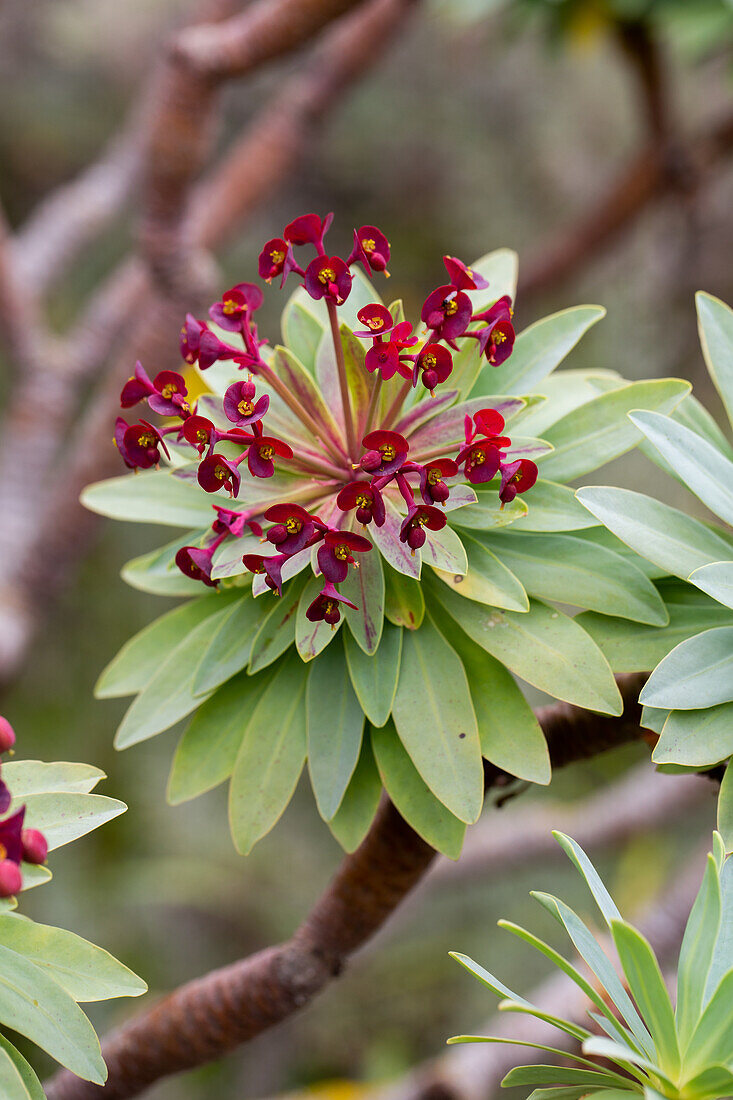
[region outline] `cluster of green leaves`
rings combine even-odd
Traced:
[[[678,602],[667,629],[647,632],[596,614],[580,616],[580,620],[601,647],[616,671],[644,670],[658,663],[642,692],[643,724],[660,735],[652,758],[660,764],[699,768],[725,761],[733,754],[733,487],[733,445],[703,408],[684,403],[671,416],[651,411],[634,411],[628,417],[645,436],[644,452],[703,503],[722,525],[697,520],[638,492],[609,487],[590,487],[578,491],[578,500],[616,536],[658,568],[695,586],[677,591]],[[697,297],[699,330],[706,363],[733,427],[733,310],[717,299],[701,292]],[[730,851],[733,847],[733,772],[729,769],[722,785],[719,807],[719,828]]]
[[[674,378],[629,383],[613,370],[555,370],[605,310],[581,305],[540,320],[519,333],[512,356],[498,369],[481,362],[474,340],[462,341],[450,381],[433,401],[420,386],[405,431],[413,453],[462,442],[464,416],[488,405],[503,407],[514,444],[537,460],[540,477],[528,496],[500,509],[495,486],[452,489],[447,526],[413,556],[373,525],[368,529],[380,553],[368,553],[340,589],[358,605],[335,630],[308,622],[305,611],[321,584],[303,573],[289,579],[279,600],[251,585],[240,557],[260,547],[254,536],[225,542],[214,561],[222,592],[208,595],[171,565],[178,547],[202,538],[212,518],[212,499],[196,485],[190,464],[102,482],[85,490],[86,506],[117,519],[167,524],[187,529],[172,543],[125,566],[123,578],[149,592],[198,597],[168,612],[127,643],[98,680],[98,697],[136,695],[116,735],[120,749],[160,733],[193,713],[174,758],[168,794],[173,803],[190,799],[230,779],[230,821],[236,848],[245,853],[274,825],[287,805],[306,762],[319,811],[343,846],[351,851],[366,834],[383,786],[408,821],[433,845],[456,858],[467,823],[477,820],[483,801],[483,758],[525,781],[549,783],[551,766],[541,729],[516,680],[524,681],[556,698],[607,714],[619,714],[623,707],[609,662],[587,628],[567,611],[568,605],[649,631],[668,626],[677,596],[654,583],[655,570],[597,523],[567,484],[630,450],[643,436],[626,415],[632,409],[666,412],[689,400],[690,383]],[[270,363],[309,400],[336,410],[326,317],[298,289],[282,315],[286,349],[274,349]],[[341,330],[352,385],[360,385],[364,349],[348,328],[358,307],[376,298],[372,283],[356,278]],[[516,289],[516,256],[500,249],[472,265],[491,281],[479,306]],[[280,472],[266,483],[243,483],[242,502],[290,500],[296,478]],[[231,380],[231,367],[216,364],[203,378],[221,393]],[[285,422],[288,410],[273,399],[270,410]],[[392,534],[402,518],[394,511]]]
[[[549,1046],[496,1037],[456,1036],[450,1043],[480,1042],[503,1043],[532,1047],[578,1063],[574,1066],[528,1065],[513,1068],[501,1083],[505,1086],[538,1086],[527,1100],[581,1100],[584,1096],[605,1100],[627,1100],[640,1095],[647,1100],[720,1100],[733,1094],[733,1030],[730,1017],[733,996],[733,858],[726,859],[722,838],[716,832],[698,895],[688,919],[678,960],[675,1009],[653,950],[644,936],[623,918],[585,852],[571,838],[555,832],[556,839],[583,878],[600,912],[606,936],[611,936],[624,977],[620,977],[603,944],[581,918],[559,898],[538,891],[531,895],[559,922],[593,977],[587,981],[576,965],[528,930],[505,920],[498,924],[543,954],[581,989],[595,1009],[587,1013],[602,1036],[575,1022],[550,1015],[511,990],[468,956],[456,953],[452,956],[501,999],[499,1010],[529,1014],[552,1025],[581,1044],[583,1057]]]
[[[108,1076],[95,1031],[79,1004],[145,993],[145,983],[104,950],[70,932],[34,922],[16,912],[17,898],[0,899],[0,1024],[26,1037],[78,1076],[101,1085]],[[22,761],[3,764],[3,777],[13,794],[11,812],[25,803],[27,826],[43,831],[51,851],[82,836],[125,811],[123,802],[91,792],[104,775],[99,769],[83,764]],[[0,1094],[4,1100],[45,1100],[41,1085],[30,1065],[5,1035],[0,1032]],[[41,885],[52,877],[47,867],[22,864],[23,891]]]

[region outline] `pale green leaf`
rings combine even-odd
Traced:
[[[430,790],[417,770],[399,739],[393,721],[389,722],[381,728],[371,728],[371,742],[382,782],[390,798],[400,814],[427,843],[452,859],[458,859],[462,846],[466,827]]]
[[[366,654],[373,654],[380,645],[384,620],[385,582],[381,555],[374,546],[371,551],[359,555],[359,568],[350,568],[344,582],[339,585],[339,592],[357,606],[357,611],[343,604],[342,611],[349,632]]]
[[[699,335],[704,356],[711,376],[726,409],[731,425],[733,425],[733,310],[718,298],[703,292],[697,292],[696,297]]]
[[[514,522],[516,531],[548,532],[575,531],[596,527],[598,521],[579,503],[573,490],[556,482],[540,477],[526,496],[527,512],[523,515],[518,516]]]
[[[248,664],[254,639],[262,622],[262,606],[247,594],[228,608],[226,614],[220,617],[213,632],[201,650],[201,656],[193,676],[193,692],[199,694],[207,694],[236,674]]]
[[[332,625],[323,620],[312,622],[307,617],[307,610],[322,590],[324,583],[323,577],[310,576],[303,589],[298,605],[295,624],[295,642],[298,653],[304,662],[309,662],[321,653],[336,637],[343,624],[343,609],[338,623]]]
[[[129,474],[113,478],[87,486],[81,494],[81,503],[90,510],[113,519],[169,525],[186,528],[209,527],[215,517],[213,504],[226,504],[228,497],[204,492],[195,481],[175,476],[166,470],[140,472],[137,476]]]
[[[671,763],[697,766],[714,764],[725,759],[733,753],[733,701],[699,710],[673,710],[666,721],[651,758],[657,763]]]
[[[616,919],[611,922],[611,932],[631,994],[652,1035],[661,1070],[674,1079],[679,1071],[680,1057],[674,1015],[668,992],[656,958],[646,939],[635,929],[626,922]]]
[[[727,767],[721,784],[718,803],[717,820],[718,831],[722,837],[727,852],[733,852],[733,768]],[[731,924],[733,932],[733,919]]]
[[[417,630],[423,621],[425,610],[425,604],[422,587],[418,581],[399,572],[387,566],[385,570],[385,617],[396,626],[402,626],[410,630]]]
[[[371,657],[356,643],[349,633],[344,634],[344,645],[347,663],[353,689],[365,714],[371,723],[378,727],[384,725],[390,715],[397,687],[401,662],[402,640],[403,629],[386,622],[379,648]]]
[[[711,596],[715,600],[729,608],[733,609],[733,561],[722,561],[713,563],[700,568],[691,573],[688,579],[693,584]]]
[[[0,1093],[5,1100],[45,1100],[45,1094],[38,1079],[30,1066],[20,1053],[4,1036],[0,1035]]]
[[[358,762],[337,812],[328,824],[332,833],[346,852],[352,852],[357,849],[366,835],[376,814],[382,792],[382,783],[374,758],[370,737],[364,737]]]
[[[263,597],[272,603],[271,609],[266,612],[266,604],[262,612],[264,616],[261,627],[253,640],[249,663],[249,673],[253,674],[268,666],[292,645],[295,639],[296,621],[300,599],[306,582],[304,577],[297,577],[286,586],[281,597]]]
[[[58,791],[72,793],[87,794],[91,792],[101,779],[107,778],[103,771],[90,765],[80,763],[58,762],[49,763],[31,760],[12,760],[2,763],[2,775],[11,790],[16,801],[21,801],[29,795]]]
[[[364,723],[364,714],[351,685],[343,649],[340,644],[329,647],[311,666],[306,691],[308,766],[312,785],[319,811],[325,821],[331,820],[337,811],[358,761],[361,747]]]
[[[678,645],[655,668],[639,696],[643,704],[662,709],[698,709],[733,700],[733,626],[708,629]]]
[[[529,610],[529,602],[525,591],[520,581],[500,559],[496,554],[480,541],[472,536],[465,534],[462,539],[467,555],[468,563],[468,574],[455,573],[439,569],[435,570],[437,576],[454,591],[466,598],[482,604],[520,612]]]
[[[324,330],[320,322],[313,312],[296,299],[291,298],[283,311],[281,319],[283,342],[309,371],[313,372],[315,365],[315,359],[317,348]]]
[[[276,671],[251,714],[236,760],[229,790],[229,816],[231,832],[237,849],[242,854],[248,854],[256,842],[272,829],[289,803],[301,773],[306,755],[306,731],[305,690],[307,669],[294,652],[288,655]]]
[[[676,1017],[677,1028],[683,1049],[699,1019],[714,949],[720,927],[722,906],[720,884],[715,860],[711,853],[708,857],[702,883],[688,919],[680,952],[677,974],[677,994]]]
[[[419,630],[404,632],[400,676],[392,712],[399,736],[419,773],[435,795],[460,820],[470,823],[478,819],[483,803],[483,772],[477,724],[465,671],[459,658],[427,616]]]
[[[101,795],[56,791],[21,796],[26,808],[25,826],[43,831],[50,851],[75,840],[125,812],[127,807],[123,802]],[[19,808],[20,798],[16,795],[13,801],[13,809]]]

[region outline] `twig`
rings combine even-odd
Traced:
[[[102,1048],[110,1076],[103,1093],[105,1100],[125,1100],[162,1077],[219,1057],[301,1009],[341,971],[348,957],[380,928],[425,873],[436,853],[408,826],[389,802],[384,802],[361,848],[345,859],[332,882],[291,940],[185,985],[112,1035]],[[553,763],[558,767],[639,737],[639,676],[619,680],[626,707],[622,717],[607,719],[565,704],[543,708],[539,714]],[[103,1091],[63,1070],[47,1086],[47,1100],[92,1100]],[[501,783],[506,773],[495,770],[487,777],[487,787]]]

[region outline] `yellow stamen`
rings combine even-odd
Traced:
[[[335,278],[335,273],[333,269],[326,267],[319,272],[318,279],[325,287],[330,283],[334,282]]]
[[[285,253],[280,250],[274,250],[270,252],[270,257],[274,264],[278,265],[284,262],[285,257]]]
[[[237,313],[240,309],[240,305],[235,301],[231,299],[228,299],[223,302],[223,311],[225,315],[229,316]]]
[[[343,561],[348,559],[350,555],[349,547],[344,544],[338,544],[334,549],[334,554],[336,558]]]
[[[249,400],[243,399],[238,403],[237,408],[241,415],[246,416],[252,415],[254,409],[253,402]]]
[[[374,239],[371,238],[361,239],[361,245],[364,251],[368,253],[374,252],[376,248],[376,243]]]

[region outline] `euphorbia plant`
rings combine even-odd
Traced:
[[[0,796],[0,827],[0,1025],[26,1037],[78,1076],[101,1085],[108,1076],[95,1030],[78,1004],[145,993],[145,983],[108,953],[71,932],[35,922],[15,912],[18,894],[52,879],[46,863],[47,853],[80,837],[126,810],[122,802],[90,792],[104,776],[98,769],[81,763],[22,761],[3,762]],[[0,1094],[4,1100],[43,1100],[45,1094],[35,1072],[5,1034],[0,1033]],[[9,752],[15,743],[15,734],[8,720],[0,716],[0,753]]]
[[[676,974],[676,1004],[672,1002],[656,956],[644,936],[625,920],[584,851],[570,838],[556,832],[555,837],[587,884],[602,920],[603,936],[598,936],[563,900],[540,891],[531,895],[562,925],[588,974],[530,931],[505,920],[498,925],[535,948],[568,976],[588,997],[588,1022],[553,1017],[514,992],[477,963],[461,953],[452,956],[501,999],[499,1010],[533,1015],[572,1037],[581,1047],[583,1057],[542,1044],[488,1036],[457,1036],[448,1042],[495,1042],[528,1046],[573,1061],[573,1065],[536,1064],[514,1067],[503,1080],[502,1086],[537,1086],[527,1100],[630,1100],[641,1095],[646,1100],[725,1100],[733,1094],[733,1029],[730,1022],[733,999],[733,957],[730,939],[733,921],[733,866],[719,834],[715,835],[700,889],[687,921]]]
[[[638,558],[602,531],[565,484],[635,446],[640,433],[625,417],[631,407],[670,411],[690,390],[686,381],[667,379],[627,384],[615,372],[586,370],[550,374],[604,310],[592,305],[560,312],[515,335],[512,322],[517,260],[502,249],[469,266],[445,256],[446,280],[426,297],[417,330],[405,320],[399,300],[385,306],[373,286],[390,261],[389,243],[375,226],[357,228],[349,257],[329,256],[323,240],[331,219],[306,214],[265,245],[258,266],[263,279],[303,280],[284,308],[282,345],[268,346],[255,325],[263,291],[244,282],[223,293],[206,322],[189,315],[180,334],[180,353],[210,391],[190,407],[185,374],[165,371],[151,379],[140,364],[123,391],[123,406],[144,400],[164,421],[118,422],[117,442],[124,462],[145,472],[91,486],[83,500],[102,514],[187,528],[183,537],[125,567],[124,578],[149,592],[192,597],[133,638],[100,676],[99,696],[137,694],[117,733],[118,747],[132,745],[195,713],[176,751],[168,791],[174,803],[193,797],[230,778],[230,817],[235,844],[245,852],[279,819],[306,763],[320,813],[346,849],[355,848],[369,827],[383,786],[405,818],[434,846],[457,857],[466,827],[482,810],[484,757],[522,780],[549,782],[549,759],[540,728],[514,676],[554,696],[603,713],[619,714],[623,705],[608,662],[588,634],[557,603],[570,604],[651,624],[668,622],[666,604]]]

